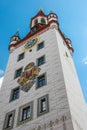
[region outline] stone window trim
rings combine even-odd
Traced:
[[[37,44],[37,51],[42,50],[40,49],[44,48],[45,44],[44,46],[44,41],[43,41]]]
[[[8,112],[5,117],[3,128],[3,130],[9,130],[13,128],[15,115],[15,110],[11,110],[13,111]],[[9,116],[12,115],[12,122],[11,126],[8,127],[7,124],[8,126]]]
[[[37,117],[41,116],[49,112],[49,95],[47,94],[37,99]],[[45,99],[46,101],[46,110],[42,112],[41,111],[41,100],[42,100]]]
[[[47,86],[47,73],[46,72],[41,74],[36,78],[36,89],[38,89],[44,87],[46,84]],[[43,86],[39,87],[38,84],[38,78],[44,75],[45,77],[45,84]]]
[[[36,59],[36,62],[37,66],[40,66],[46,63],[46,59],[45,55],[44,55],[40,56],[40,57]],[[42,64],[39,64],[39,61],[42,57],[44,60]]]
[[[19,99],[20,93],[20,87],[19,86],[14,88],[11,90],[11,93],[9,102],[12,102],[18,99]],[[13,99],[13,98],[14,94],[13,96],[15,90],[16,90],[19,89],[19,93],[17,98]]]
[[[33,101],[28,103],[24,105],[23,105],[19,108],[18,117],[17,126],[21,125],[33,119]],[[30,107],[30,117],[24,120],[22,120],[22,116],[23,112],[24,109],[28,107]]]
[[[19,67],[21,68],[16,69],[14,75],[14,79],[16,79],[21,76],[23,69],[23,67]],[[18,76],[17,74],[19,70],[21,70],[21,74]]]
[[[22,53],[18,55],[17,62],[18,62],[24,59],[25,53],[26,52],[22,52]]]

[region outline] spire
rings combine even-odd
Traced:
[[[36,16],[46,16],[43,11],[41,7],[40,9]]]
[[[43,16],[47,17],[44,13],[42,9],[43,8],[40,8],[38,13],[31,19],[33,19],[39,16]]]
[[[41,6],[39,10],[40,11],[42,11],[43,10]]]

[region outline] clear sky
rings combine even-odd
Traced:
[[[38,12],[41,7],[46,14],[48,14],[50,11],[51,10],[58,15],[59,25],[60,23],[60,28],[65,35],[71,39],[73,47],[75,51],[73,57],[75,64],[77,72],[84,95],[86,101],[87,103],[87,0],[13,0],[0,0],[0,78],[4,76],[4,74],[6,67],[9,55],[8,46],[10,41],[10,37],[15,34],[16,31],[19,30],[21,39],[22,38],[26,36],[26,35],[29,31],[29,25],[31,17],[32,17]]]

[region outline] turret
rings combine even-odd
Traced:
[[[53,14],[52,10],[48,16],[48,23],[50,23],[50,26],[55,27],[58,29],[58,24],[59,26],[58,21],[58,17],[54,12]]]
[[[30,28],[32,33],[37,31],[47,24],[48,23],[47,18],[47,17],[43,12],[41,8],[39,12],[38,12],[36,16],[31,19]]]
[[[19,32],[17,30],[16,34],[15,34],[10,38],[10,42],[9,49],[11,53],[15,48],[14,44],[15,45],[18,41],[19,43],[20,39]]]
[[[69,50],[71,55],[73,55],[74,50],[72,46],[71,41],[69,38],[64,39],[66,40],[66,44]]]

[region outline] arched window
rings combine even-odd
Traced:
[[[36,25],[38,22],[37,18],[34,23]]]
[[[42,24],[46,24],[46,22],[44,18],[41,18],[41,22]]]

